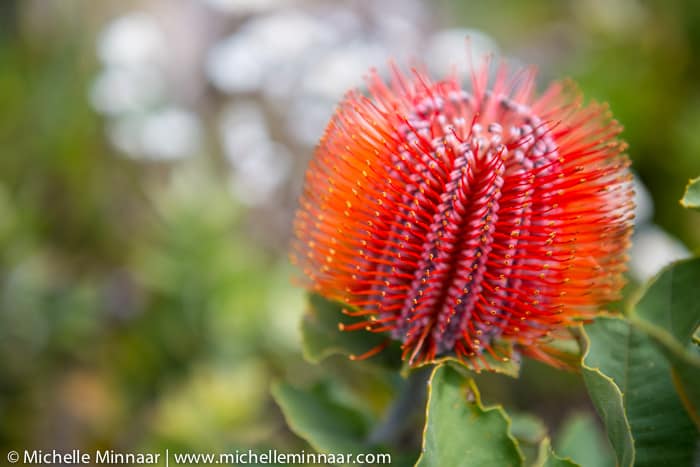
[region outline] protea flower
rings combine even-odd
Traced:
[[[478,363],[497,341],[508,343],[522,352],[556,365],[546,350],[548,341],[572,324],[594,318],[605,304],[618,298],[622,286],[633,215],[633,192],[624,143],[618,138],[621,128],[603,104],[585,104],[570,83],[553,83],[539,96],[535,91],[535,73],[531,68],[512,73],[502,64],[489,84],[489,63],[471,73],[471,89],[463,90],[456,75],[435,82],[416,70],[406,77],[394,66],[387,84],[373,71],[368,78],[368,94],[349,91],[332,118],[309,166],[296,218],[292,258],[303,271],[307,288],[348,305],[346,313],[366,319],[344,329],[382,333],[402,342],[403,358],[414,366],[447,355]],[[382,350],[381,345],[356,358],[365,358]]]

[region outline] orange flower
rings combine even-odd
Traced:
[[[476,362],[499,341],[511,343],[522,352],[556,365],[545,349],[547,340],[568,326],[594,317],[605,303],[619,298],[633,218],[633,192],[624,143],[617,138],[621,128],[602,104],[582,105],[581,97],[569,84],[555,83],[539,96],[534,91],[535,72],[524,69],[512,74],[502,65],[489,87],[489,63],[471,73],[471,91],[462,89],[456,75],[437,82],[414,70],[409,78],[393,67],[390,83],[384,83],[374,71],[368,79],[369,95],[350,91],[329,123],[309,167],[296,218],[292,258],[305,274],[307,288],[354,308],[346,313],[366,317],[366,321],[344,328],[383,333],[402,342],[404,359],[414,366],[448,354]],[[380,346],[357,358],[368,357],[381,350]]]

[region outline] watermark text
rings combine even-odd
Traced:
[[[312,464],[341,465],[353,464],[362,465],[390,465],[392,460],[390,453],[322,453],[301,451],[297,452],[285,452],[272,449],[266,451],[246,450],[236,450],[232,452],[216,453],[173,452],[167,449],[161,452],[123,452],[112,450],[87,451],[75,449],[70,451],[46,450],[12,450],[7,453],[6,458],[10,464],[23,465],[164,465],[168,467],[172,465],[263,465],[267,464],[276,465]]]

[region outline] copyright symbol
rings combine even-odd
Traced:
[[[13,464],[18,462],[19,458],[20,457],[18,452],[16,451],[9,451],[7,455],[7,460],[11,463]]]

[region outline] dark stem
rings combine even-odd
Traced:
[[[400,438],[409,427],[416,409],[424,410],[425,399],[428,379],[432,371],[432,366],[427,366],[412,371],[401,388],[397,397],[389,407],[385,415],[384,420],[373,429],[368,436],[368,443],[375,445],[379,444],[390,445],[396,445]]]

